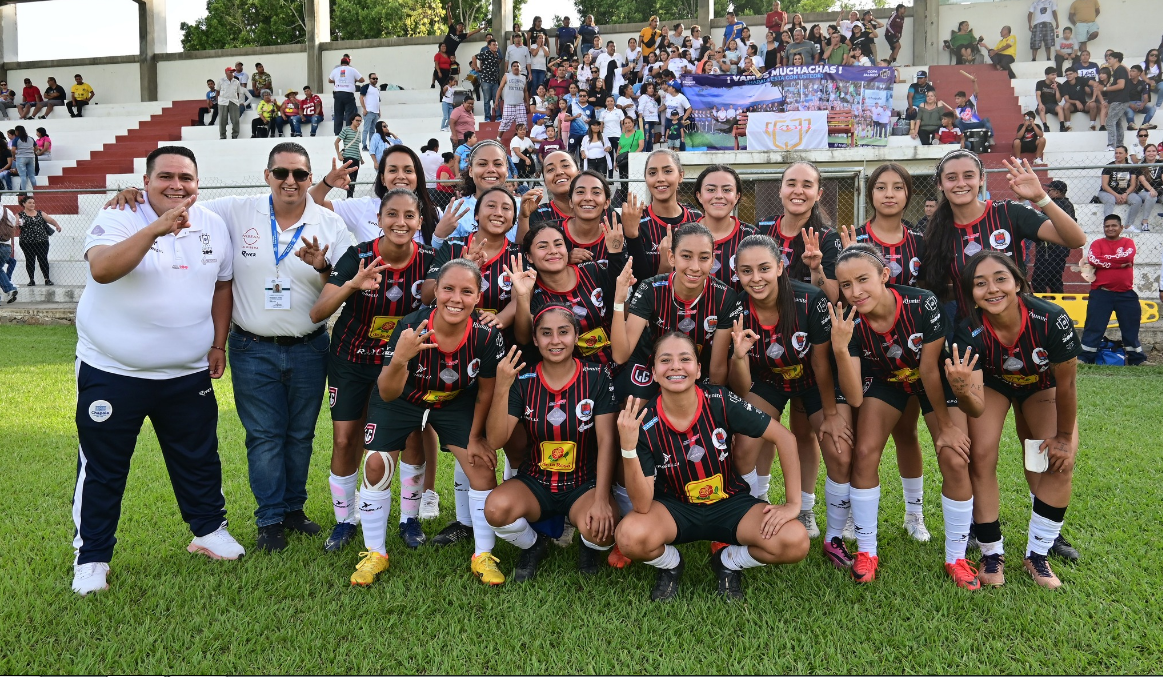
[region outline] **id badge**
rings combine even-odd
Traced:
[[[291,310],[291,278],[273,277],[266,279],[264,298],[264,308],[268,310]]]

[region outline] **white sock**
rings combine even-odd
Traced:
[[[850,500],[857,541],[857,552],[866,552],[872,556],[877,556],[877,545],[878,511],[881,490],[879,486],[867,489],[850,488]],[[843,521],[839,526],[843,529]]]
[[[672,545],[667,544],[664,548],[664,553],[657,558],[643,563],[662,569],[672,569],[678,566],[681,560],[680,552]]]
[[[989,555],[1000,555],[1004,554],[1004,537],[993,543],[978,542],[982,556]]]
[[[738,571],[749,568],[764,566],[764,563],[758,561],[750,554],[748,546],[742,545],[729,545],[724,549],[722,560],[727,569]]]
[[[469,489],[468,493],[473,530],[476,547],[474,555],[479,555],[486,552],[491,552],[495,545],[496,533],[486,519],[484,513],[485,503],[492,490],[473,490]]]
[[[906,508],[906,514],[916,513],[921,515],[923,504],[923,476],[912,478],[908,478],[901,476],[901,481]]]
[[[358,480],[358,471],[349,476],[341,477],[332,473],[329,477],[329,482],[332,498],[335,517],[337,523],[356,523],[358,519],[358,514],[354,507],[356,503],[356,488]]]
[[[419,503],[423,490],[423,483],[425,468],[425,464],[413,465],[400,461],[397,465],[400,481],[400,523],[417,518],[419,513]]]
[[[948,498],[942,494],[942,505],[945,527],[945,553],[946,563],[953,563],[959,559],[965,559],[969,528],[972,521],[973,499],[958,501]]]
[[[613,544],[604,546],[595,544],[589,541],[583,536],[581,536],[580,539],[583,544],[590,548],[595,550],[604,551],[609,550]]]
[[[757,470],[754,469],[742,476],[749,486],[751,495],[759,499],[758,492],[758,475]]]
[[[503,480],[509,480],[516,476],[517,470],[512,467],[508,453],[504,453],[504,459]]]
[[[468,479],[459,461],[454,461],[454,493],[456,513],[456,518],[458,522],[466,526],[472,526],[473,522],[471,518],[471,513],[469,505],[469,495],[470,487]]]
[[[524,518],[520,518],[511,524],[493,528],[496,534],[506,541],[523,550],[531,548],[535,543],[537,539],[537,533],[533,530],[528,521]]]
[[[825,535],[825,543],[830,542],[832,538],[840,537],[848,518],[851,509],[850,496],[851,488],[850,483],[837,483],[826,477],[825,484],[825,496],[827,521]]]
[[[816,500],[816,494],[801,491],[801,511],[813,511]]]
[[[1033,553],[1045,556],[1061,532],[1062,522],[1056,522],[1036,513],[1031,513],[1028,531],[1026,554]]]
[[[385,541],[391,502],[391,488],[381,491],[365,489],[361,492],[359,510],[366,551],[386,554]]]
[[[633,505],[626,488],[620,484],[614,483],[612,486],[612,494],[619,509],[623,518],[633,511]]]
[[[757,475],[757,484],[756,488],[758,493],[754,496],[768,503],[769,499],[768,495],[770,484],[770,474],[768,475]]]

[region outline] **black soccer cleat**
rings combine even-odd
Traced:
[[[311,536],[318,535],[321,531],[321,527],[306,516],[303,510],[296,510],[285,513],[283,523],[286,530],[295,532]]]
[[[1050,553],[1058,557],[1071,562],[1077,562],[1080,558],[1080,553],[1075,547],[1060,534],[1059,534],[1054,541],[1050,549]]]
[[[671,569],[659,569],[657,574],[656,581],[651,593],[651,601],[659,602],[663,602],[671,600],[678,594],[680,586],[680,579],[685,566],[684,562],[681,557],[677,566]]]
[[[548,545],[551,539],[546,535],[538,533],[535,543],[529,548],[521,551],[519,558],[512,577],[513,582],[518,583],[529,581],[536,577],[538,566],[547,554]]]
[[[458,521],[453,520],[431,540],[432,545],[439,547],[451,545],[465,540],[469,540],[473,538],[473,531],[472,527],[462,524]]]
[[[584,575],[597,575],[599,568],[599,563],[602,556],[602,551],[597,550],[586,545],[584,542],[579,543],[578,572]]]
[[[742,585],[742,572],[727,568],[722,559],[727,548],[720,548],[717,552],[713,553],[710,560],[710,566],[715,575],[718,586],[718,594],[730,600],[741,600],[744,596]]]
[[[354,540],[357,532],[357,525],[344,522],[340,522],[335,525],[332,530],[330,535],[325,542],[324,547],[325,552],[337,552],[341,550]]]

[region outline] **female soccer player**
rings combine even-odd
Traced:
[[[484,514],[499,536],[522,550],[512,578],[516,583],[532,579],[551,539],[534,531],[530,523],[556,515],[568,516],[582,534],[578,569],[585,574],[597,573],[598,552],[611,548],[617,516],[611,502],[611,484],[615,462],[616,412],[613,388],[605,367],[572,357],[580,326],[571,306],[554,303],[541,308],[534,320],[533,342],[541,357],[540,363],[527,368],[515,346],[499,364],[494,396],[486,430],[491,448],[508,442],[519,422],[528,436],[530,452],[515,477],[502,483],[488,498]]]
[[[1033,296],[1025,276],[1009,256],[996,252],[981,252],[967,260],[962,277],[962,297],[973,300],[974,308],[957,328],[952,359],[947,360],[950,380],[962,409],[970,416],[969,422],[975,511],[979,516],[976,527],[982,553],[981,582],[986,585],[1004,584],[1004,558],[1000,526],[997,466],[1001,436],[1008,409],[1021,410],[1030,433],[1018,435],[1024,446],[1031,437],[1040,442],[1039,449],[1049,455],[1046,472],[1025,472],[1034,499],[1023,565],[1039,586],[1054,589],[1062,584],[1050,567],[1046,556],[1060,533],[1070,496],[1078,442],[1076,370],[1080,345],[1068,315],[1056,305]]]
[[[943,478],[942,499],[945,527],[945,569],[959,587],[974,590],[981,588],[976,573],[964,556],[973,509],[973,495],[969,477],[969,441],[965,414],[961,412],[942,378],[940,359],[946,334],[946,320],[932,292],[888,283],[890,273],[877,247],[859,242],[846,248],[837,259],[836,268],[841,294],[854,312],[845,312],[842,301],[831,311],[832,343],[841,388],[849,404],[860,408],[851,476],[850,499],[858,550],[850,573],[859,584],[874,581],[878,570],[877,527],[880,492],[878,466],[887,438],[914,396],[917,400],[934,441]]]
[[[611,355],[609,338],[612,316],[607,300],[614,297],[617,273],[627,265],[624,249],[625,239],[616,225],[605,230],[606,246],[610,260],[609,264],[590,261],[578,264],[569,264],[572,245],[561,225],[551,222],[542,222],[528,231],[522,246],[524,255],[535,275],[513,275],[514,313],[514,334],[519,345],[529,345],[533,338],[532,317],[543,308],[552,304],[562,304],[571,309],[579,324],[577,336],[577,350],[583,361],[610,364]],[[510,265],[509,271],[521,269],[520,258],[515,258]]]
[[[634,273],[636,278],[643,279],[673,270],[667,252],[671,247],[671,237],[673,230],[685,223],[697,221],[702,216],[701,212],[679,202],[678,195],[683,177],[683,169],[677,153],[669,149],[661,148],[653,151],[647,156],[645,168],[645,182],[650,195],[650,204],[643,209],[637,200],[627,202],[622,209],[623,225],[637,218],[639,222],[638,236],[630,239],[628,253],[636,262]]]
[[[378,217],[382,236],[349,248],[338,263],[311,311],[312,322],[326,321],[342,305],[343,309],[332,333],[328,373],[328,394],[333,426],[333,448],[329,481],[336,523],[324,547],[328,552],[341,549],[354,538],[358,517],[356,510],[356,490],[369,398],[381,370],[385,349],[399,320],[420,307],[419,286],[435,256],[431,248],[412,239],[421,226],[423,204],[411,190],[396,187],[383,196]],[[418,522],[419,501],[426,464],[418,433],[400,462],[401,492],[400,535],[409,547],[416,548],[426,540]]]
[[[731,315],[735,318],[732,333],[734,350],[730,370],[730,386],[735,393],[778,421],[789,401],[798,400],[811,425],[804,435],[796,435],[799,460],[814,460],[813,473],[818,466],[818,454],[814,440],[819,437],[827,470],[826,494],[828,521],[823,547],[825,557],[839,568],[851,567],[852,560],[841,535],[849,516],[848,495],[853,441],[851,408],[837,396],[831,368],[831,331],[827,299],[819,289],[788,279],[779,246],[768,236],[756,235],[745,238],[738,247],[736,266],[745,295],[741,295]],[[736,463],[758,499],[766,500],[775,448],[743,437]],[[820,535],[811,507],[802,507],[809,499],[814,506],[815,474],[804,478],[801,467],[801,511],[798,517],[810,534]]]
[[[791,279],[809,283],[823,290],[831,303],[839,299],[834,267],[841,246],[837,233],[829,227],[829,222],[820,203],[824,191],[819,170],[813,163],[798,160],[785,169],[779,190],[784,213],[773,220],[759,222],[757,231],[773,238],[780,246]]]
[[[509,179],[509,158],[507,150],[496,140],[486,140],[478,143],[469,154],[466,167],[461,174],[460,194],[466,196],[451,204],[448,210],[459,216],[455,223],[450,223],[448,219],[442,219],[433,233],[432,245],[437,251],[446,239],[466,237],[479,228],[475,216],[475,209],[477,202],[486,190],[505,186]],[[516,225],[508,234],[509,241],[516,241]],[[519,210],[522,199],[516,198]]]
[[[612,190],[609,182],[605,176],[592,170],[587,170],[575,175],[570,186],[570,204],[572,215],[563,222],[564,231],[573,245],[574,251],[580,250],[589,254],[588,260],[604,263],[608,262],[604,223],[618,222],[620,217],[615,213],[609,212]]]
[[[474,311],[481,296],[482,277],[477,265],[465,259],[454,259],[443,265],[437,279],[434,309],[423,308],[404,317],[398,324],[384,353],[385,363],[369,405],[364,478],[359,507],[366,549],[350,581],[355,585],[370,585],[388,565],[384,541],[391,494],[390,483],[399,451],[410,433],[432,424],[444,449],[452,452],[461,465],[470,486],[469,499],[476,548],[470,570],[486,584],[499,585],[505,580],[492,553],[496,536],[484,517],[484,505],[495,484],[496,453],[488,447],[484,427],[491,403],[497,362],[505,355],[501,332],[474,319]]]
[[[659,569],[651,600],[671,600],[678,592],[684,562],[674,544],[702,540],[731,544],[712,553],[711,562],[720,594],[732,598],[742,598],[741,570],[766,564],[787,564],[805,559],[810,543],[804,527],[796,519],[799,509],[799,477],[794,438],[788,430],[723,387],[695,385],[701,377],[698,348],[689,335],[670,331],[653,345],[653,373],[661,392],[648,402],[631,396],[617,418],[624,472],[633,507],[616,529],[616,540],[621,551],[631,559],[643,561]],[[735,468],[731,450],[735,435],[758,437],[777,446],[785,482],[786,504],[768,505],[751,495],[747,483]]]
[[[848,230],[840,228],[841,241],[844,246],[853,241],[869,243],[879,247],[890,273],[889,284],[916,286],[920,270],[920,261],[924,251],[923,235],[909,229],[902,218],[911,200],[913,189],[913,180],[907,169],[897,163],[886,163],[879,166],[869,175],[867,191],[874,215],[867,223],[856,228],[852,237],[848,237]],[[931,537],[924,522],[923,513],[923,457],[917,433],[920,413],[917,399],[910,399],[908,406],[892,433],[905,503],[904,528],[909,535],[918,541],[927,542]]]
[[[542,161],[542,175],[551,198],[545,203],[541,204],[544,191],[540,188],[533,188],[525,194],[520,215],[517,241],[523,241],[526,231],[541,222],[550,221],[561,223],[573,215],[570,199],[572,181],[580,171],[572,154],[563,150],[549,152]]]
[[[698,221],[706,226],[714,239],[714,258],[711,274],[737,291],[741,291],[742,287],[735,265],[736,258],[735,253],[743,239],[756,232],[755,227],[750,224],[742,222],[734,215],[741,196],[741,181],[737,172],[727,165],[712,165],[702,171],[695,182],[695,198],[705,215]]]

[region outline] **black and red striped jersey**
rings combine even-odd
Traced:
[[[627,305],[627,312],[647,320],[631,361],[636,365],[649,365],[655,341],[669,331],[680,331],[691,337],[698,349],[704,376],[708,376],[712,344],[717,328],[730,329],[733,323],[737,297],[734,291],[718,279],[711,277],[706,279],[702,293],[691,302],[680,300],[674,293],[673,279],[674,273],[653,276],[639,283]]]
[[[985,210],[981,217],[969,224],[955,224],[957,235],[954,245],[954,254],[949,271],[954,297],[958,304],[958,318],[964,317],[967,311],[973,304],[972,300],[963,297],[960,281],[961,273],[967,260],[985,248],[1009,255],[1024,272],[1025,265],[1021,247],[1024,239],[1039,241],[1038,230],[1047,219],[1044,214],[1017,202],[991,200],[986,203]]]
[[[703,214],[695,208],[680,204],[681,212],[677,217],[663,217],[656,214],[650,205],[645,209],[639,223],[639,236],[638,240],[645,252],[646,260],[642,266],[635,266],[636,275],[640,278],[658,274],[660,262],[659,243],[666,237],[668,225],[672,230],[685,223],[697,221],[702,218]],[[649,269],[649,275],[638,275],[636,271],[645,271]]]
[[[520,254],[520,246],[508,241],[507,245],[481,267],[482,280],[481,289],[481,299],[477,306],[477,310],[486,310],[496,313],[505,308],[512,299],[512,284],[508,274],[503,269],[510,264],[511,257]],[[436,254],[431,266],[427,272],[427,278],[435,280],[441,267],[449,261],[463,256],[472,245],[473,239],[480,231],[469,234],[465,239],[455,238],[446,240]]]
[[[878,332],[862,317],[857,317],[852,338],[849,344],[849,355],[861,357],[862,373],[865,380],[874,379],[887,382],[890,386],[899,388],[910,394],[924,392],[919,370],[923,345],[942,339],[947,335],[946,320],[935,295],[927,290],[891,284],[886,287],[895,296],[896,308],[893,326],[885,333]]]
[[[383,271],[380,287],[375,290],[358,290],[346,299],[331,336],[331,353],[352,363],[381,364],[388,341],[401,318],[419,308],[421,304],[421,287],[427,272],[435,257],[432,247],[413,242],[413,255],[405,265],[397,269],[390,267]],[[348,248],[333,269],[328,284],[341,287],[358,273],[360,262],[369,267],[380,254],[378,238]]]
[[[879,247],[890,271],[889,283],[911,286],[915,286],[919,277],[920,267],[924,249],[923,234],[909,229],[907,226],[903,227],[904,236],[898,243],[888,243],[880,240],[873,231],[870,222],[856,228],[856,241],[869,243]]]
[[[737,292],[742,292],[741,284],[735,269],[736,253],[740,244],[744,238],[757,232],[754,226],[734,218],[735,227],[729,235],[714,242],[713,260],[711,274],[728,285]],[[700,224],[704,221],[705,217],[699,219]]]
[[[755,315],[753,301],[749,295],[740,294],[732,317],[742,316],[744,329],[751,329],[760,337],[748,352],[751,380],[769,383],[786,393],[800,393],[816,385],[809,354],[813,346],[831,341],[831,326],[827,299],[821,289],[792,280],[791,284],[796,312],[795,318],[782,318],[773,326],[763,325]]]
[[[612,318],[611,311],[605,300],[613,297],[618,273],[605,265],[591,261],[573,266],[578,281],[572,289],[564,291],[555,291],[546,287],[542,279],[538,279],[530,300],[530,309],[534,316],[545,306],[551,303],[562,303],[572,308],[581,328],[577,341],[577,352],[583,360],[604,364],[612,361],[609,335]],[[625,253],[612,255],[615,266],[620,270],[625,264]]]
[[[736,434],[757,438],[761,437],[770,423],[770,416],[749,404],[721,385],[695,386],[698,402],[697,413],[687,429],[679,430],[670,421],[661,405],[661,395],[655,397],[646,406],[647,411],[638,439],[637,452],[644,476],[655,476],[655,492],[694,505],[708,505],[737,494],[750,492],[749,485],[735,468],[731,454],[732,437]]]
[[[1066,362],[1080,355],[1081,346],[1071,319],[1063,309],[1052,303],[1033,296],[1023,296],[1020,301],[1021,327],[1017,340],[1010,346],[999,339],[989,321],[988,315],[982,313],[982,326],[973,327],[970,318],[965,318],[958,326],[954,340],[963,354],[966,347],[971,347],[979,357],[974,369],[983,370],[986,386],[993,379],[998,379],[1010,387],[1022,391],[1036,391],[1054,387],[1056,383],[1050,366]]]
[[[424,350],[408,362],[408,376],[400,397],[408,402],[422,406],[438,408],[445,402],[461,396],[472,397],[476,392],[478,380],[495,378],[497,364],[505,355],[505,345],[500,331],[473,320],[466,323],[464,334],[458,345]],[[391,360],[397,342],[405,329],[414,328],[427,319],[430,330],[434,325],[435,311],[422,309],[406,316],[399,322],[384,352],[384,363]]]
[[[545,382],[540,363],[524,370],[509,389],[508,414],[517,418],[529,436],[531,452],[519,468],[521,472],[535,479],[553,492],[571,490],[596,479],[598,446],[595,428],[596,416],[616,413],[613,386],[605,368],[597,364],[581,362],[575,358],[576,371],[573,379],[559,390],[553,390]]]
[[[559,226],[572,216],[558,208],[556,204],[552,200],[540,205],[534,213],[529,218],[529,229],[546,222],[558,224]]]
[[[772,220],[760,221],[757,225],[757,231],[772,238],[780,248],[782,253],[784,266],[793,269],[794,243],[803,233],[788,237],[783,235],[780,230],[780,226],[783,216],[781,215]],[[822,258],[822,265],[826,279],[835,279],[835,262],[842,248],[838,233],[833,229],[825,227],[818,233]],[[797,281],[811,283],[810,271],[806,271]]]

